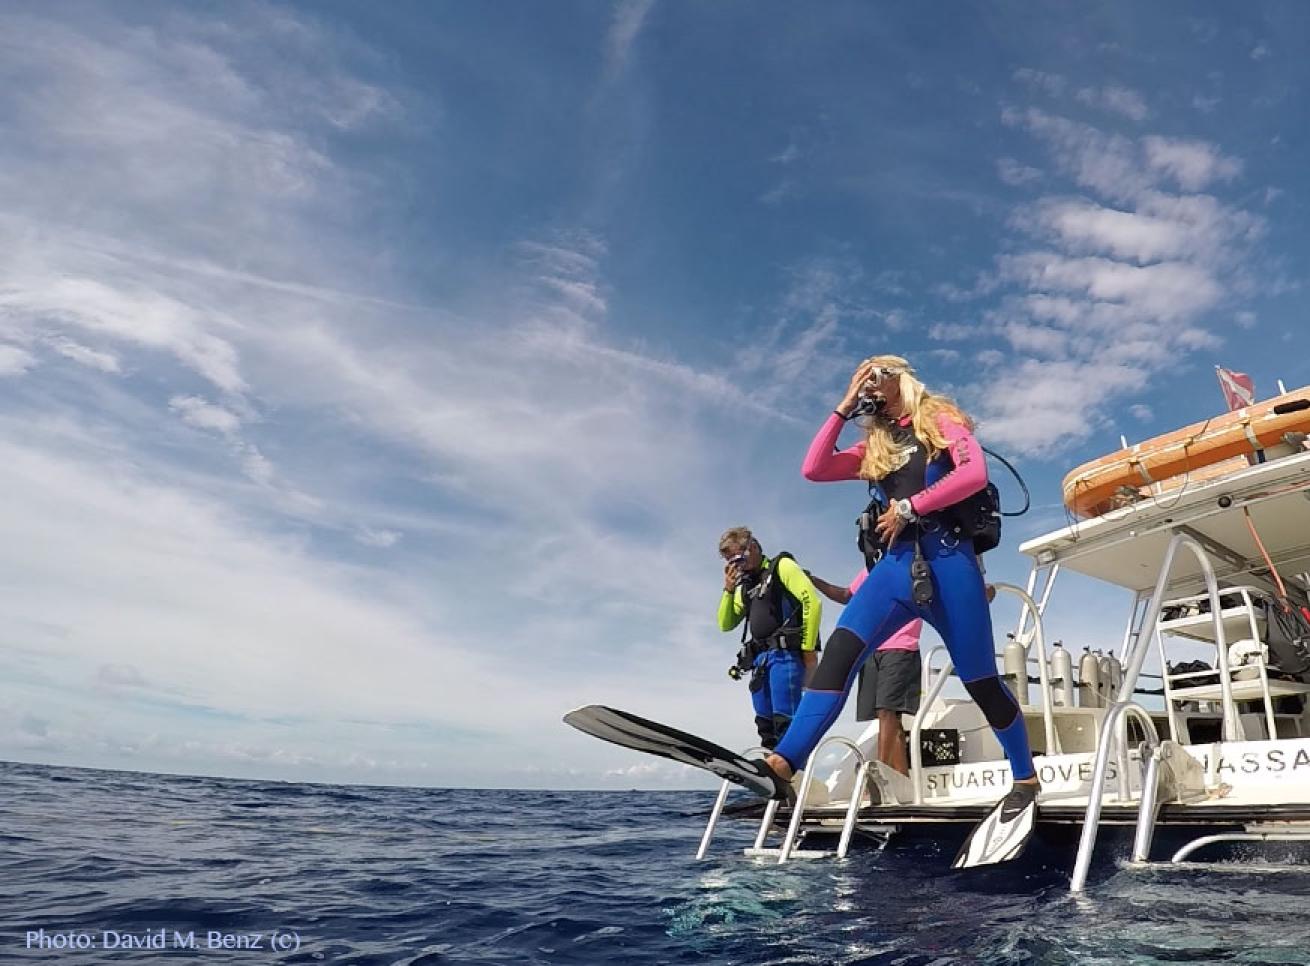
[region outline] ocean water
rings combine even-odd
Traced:
[[[562,792],[401,789],[268,783],[0,764],[0,962],[194,962],[391,964],[754,963],[859,964],[1034,963],[1310,963],[1310,869],[1290,871],[1235,860],[1196,871],[1128,871],[1107,848],[1084,899],[1068,896],[1069,851],[1036,845],[1022,867],[949,873],[954,844],[930,842],[860,848],[843,861],[797,861],[782,867],[741,856],[754,824],[727,823],[705,862],[693,859],[713,793]]]

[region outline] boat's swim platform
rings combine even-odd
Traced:
[[[563,721],[584,733],[614,744],[703,769],[766,799],[787,797],[790,785],[775,776],[764,762],[746,758],[724,747],[676,728],[625,711],[602,705],[587,705],[565,714]],[[993,864],[1017,858],[1025,848],[1035,827],[1036,799],[1034,795],[1019,803],[1008,796],[995,805],[971,832],[951,867],[961,869]]]

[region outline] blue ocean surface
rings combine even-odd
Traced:
[[[1038,844],[1018,867],[951,874],[954,845],[929,841],[858,848],[846,860],[798,860],[782,867],[741,856],[755,825],[738,821],[724,825],[706,861],[693,860],[713,793],[454,790],[288,784],[0,764],[0,957],[3,961],[419,964],[710,963],[738,964],[1157,963],[1172,962],[1310,963],[1310,873],[1234,860],[1196,870],[1129,871],[1120,864],[1126,845],[1105,850],[1085,898],[1066,892],[1071,852]]]

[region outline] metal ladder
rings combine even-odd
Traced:
[[[1075,894],[1084,891],[1097,836],[1104,795],[1104,783],[1110,754],[1115,750],[1120,754],[1119,795],[1121,801],[1131,801],[1127,769],[1126,715],[1135,714],[1143,721],[1150,747],[1139,800],[1133,859],[1137,863],[1147,863],[1155,825],[1159,766],[1162,756],[1161,744],[1153,722],[1143,708],[1131,700],[1139,674],[1156,631],[1174,558],[1179,548],[1185,546],[1194,554],[1201,569],[1209,597],[1216,638],[1223,707],[1224,740],[1236,740],[1239,736],[1223,631],[1218,587],[1213,567],[1205,550],[1197,540],[1185,533],[1176,533],[1167,547],[1160,572],[1141,625],[1142,631],[1135,636],[1126,655],[1125,670],[1119,698],[1108,710],[1099,728],[1095,762],[1089,790],[1089,799],[1069,890]]]
[[[817,746],[807,762],[789,825],[782,846],[775,848],[766,847],[767,836],[773,825],[780,802],[775,799],[768,800],[753,846],[744,850],[745,855],[755,857],[777,857],[779,865],[793,858],[844,858],[847,854],[857,821],[860,804],[866,793],[868,774],[871,764],[855,742],[843,736],[829,736]],[[804,834],[801,829],[804,813],[804,805],[813,781],[813,765],[822,751],[835,744],[845,746],[855,757],[857,764],[853,793],[844,818],[837,850],[805,850],[797,847]],[[696,854],[698,861],[705,857],[733,783],[725,779],[720,789]],[[744,754],[767,752],[764,748],[754,747]],[[878,831],[893,831],[895,826],[881,826]]]

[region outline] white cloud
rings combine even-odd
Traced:
[[[14,345],[0,344],[0,377],[7,376],[21,375],[36,365],[36,359],[29,351]]]
[[[997,160],[997,172],[1002,181],[1012,186],[1022,186],[1042,178],[1042,172],[1038,169],[1030,166],[1024,165],[1012,158],[1004,157]]]
[[[966,323],[933,323],[928,329],[928,337],[935,341],[963,341],[974,337],[979,334],[976,326]]]
[[[1010,223],[1027,239],[996,259],[998,279],[1007,289],[999,307],[985,316],[988,333],[1006,341],[1019,358],[1017,369],[1022,383],[1005,394],[981,394],[978,409],[990,437],[1026,452],[1050,454],[1083,438],[1108,422],[1106,400],[1127,407],[1148,388],[1150,377],[1176,364],[1179,357],[1220,343],[1204,323],[1236,293],[1249,285],[1248,254],[1265,230],[1265,220],[1200,191],[1240,176],[1242,163],[1208,142],[1151,135],[1130,139],[1033,108],[1005,110],[1002,121],[1028,131],[1049,147],[1059,169],[1092,197],[1047,195],[1017,209]],[[1122,88],[1085,88],[1077,99],[1140,121],[1148,116],[1145,104]],[[1023,412],[1031,413],[1031,424],[1024,427]]]
[[[542,231],[468,273],[469,315],[422,304],[377,274],[376,226],[360,231],[374,173],[354,171],[319,151],[339,126],[396,123],[404,97],[374,101],[328,68],[317,71],[330,89],[346,92],[337,108],[311,99],[303,116],[288,109],[296,76],[252,72],[242,58],[244,31],[175,38],[196,26],[183,14],[139,44],[112,23],[90,32],[40,22],[27,33],[0,13],[6,36],[43,37],[48,55],[20,58],[0,109],[22,108],[0,172],[0,242],[15,255],[0,267],[0,321],[16,367],[35,364],[29,345],[73,352],[97,391],[97,412],[72,410],[38,388],[24,412],[0,423],[0,456],[25,473],[0,520],[10,555],[0,554],[7,617],[0,662],[20,662],[33,681],[0,673],[3,706],[50,722],[44,736],[23,732],[56,760],[189,770],[297,770],[300,778],[402,762],[412,780],[501,782],[559,740],[559,713],[601,695],[637,709],[659,707],[692,729],[744,746],[752,734],[748,705],[721,673],[731,646],[705,647],[704,578],[718,569],[705,537],[738,516],[740,493],[720,486],[739,472],[742,453],[721,441],[797,421],[733,369],[690,366],[664,348],[616,338],[609,327],[604,240],[584,231]],[[800,272],[768,371],[806,387],[836,353],[834,318],[901,322],[894,307],[864,304],[850,278]],[[99,667],[131,668],[176,698],[177,708],[131,704],[125,674]],[[585,740],[571,754],[597,778],[624,755]],[[43,626],[58,627],[60,645],[16,657]],[[352,723],[363,718],[426,731],[414,739]],[[56,687],[71,674],[99,682],[91,696]],[[311,50],[331,50],[335,39],[307,24]],[[634,566],[661,594],[632,594]],[[443,746],[442,769],[422,771],[434,742]],[[80,123],[112,100],[105,127]],[[42,545],[40,558],[13,555],[30,540]],[[588,575],[562,596],[560,574]],[[761,505],[753,521],[765,529],[776,514]],[[0,713],[0,757],[13,736]],[[224,139],[224,170],[206,153]],[[303,715],[292,734],[274,720]],[[458,696],[431,701],[452,680]]]
[[[1216,180],[1229,181],[1241,173],[1242,164],[1238,159],[1225,156],[1213,145],[1203,141],[1147,136],[1142,141],[1149,167],[1170,177],[1185,191],[1200,191]]]
[[[636,39],[648,15],[654,4],[654,0],[624,0],[615,7],[612,22],[606,38],[606,76],[612,78],[626,69]]]
[[[56,324],[87,332],[103,340],[118,340],[127,345],[167,351],[225,392],[243,392],[246,386],[239,372],[238,355],[230,341],[207,330],[213,324],[193,308],[162,293],[118,280],[43,272],[27,274],[20,270],[4,273],[5,290],[0,292],[0,309],[12,316],[20,315],[46,326]],[[68,254],[71,262],[78,254],[68,251],[25,252],[24,260],[33,261],[44,256],[53,259]]]
[[[1123,86],[1115,85],[1109,85],[1099,88],[1081,88],[1075,96],[1082,103],[1120,115],[1137,122],[1145,120],[1150,113],[1145,101],[1139,93]]]
[[[122,371],[118,358],[111,353],[93,349],[61,336],[55,336],[48,340],[51,347],[59,354],[82,365],[107,373],[118,373]]]
[[[1153,261],[1176,254],[1189,243],[1185,228],[1177,222],[1105,207],[1081,200],[1046,199],[1035,208],[1034,227],[1046,230],[1056,243],[1072,250],[1107,254],[1140,262]]]
[[[1132,140],[1117,134],[1107,134],[1095,128],[1033,108],[1025,110],[1010,108],[1002,112],[1002,120],[1007,124],[1025,128],[1049,145],[1059,166],[1073,177],[1078,184],[1114,200],[1131,198],[1152,185],[1156,179],[1142,168],[1139,149]]]
[[[1060,97],[1064,94],[1067,84],[1065,78],[1061,75],[1030,68],[1020,68],[1015,70],[1012,76],[1014,80],[1053,97]]]
[[[402,533],[392,530],[382,530],[366,527],[362,527],[356,534],[356,540],[363,545],[379,548],[387,548],[396,545],[402,537]]]
[[[1135,404],[1129,407],[1129,413],[1135,418],[1144,422],[1153,419],[1153,411],[1151,407],[1144,404]]]
[[[224,435],[233,435],[240,429],[241,420],[235,413],[195,396],[175,396],[169,400],[169,408],[178,414],[185,423],[197,428],[214,431]]]
[[[1054,441],[1080,439],[1086,436],[1107,396],[1129,395],[1141,389],[1146,373],[1129,365],[1092,361],[1057,361],[1025,359],[1007,365],[1005,393],[994,393],[980,420],[980,429],[988,438],[1026,455],[1042,454]]]

